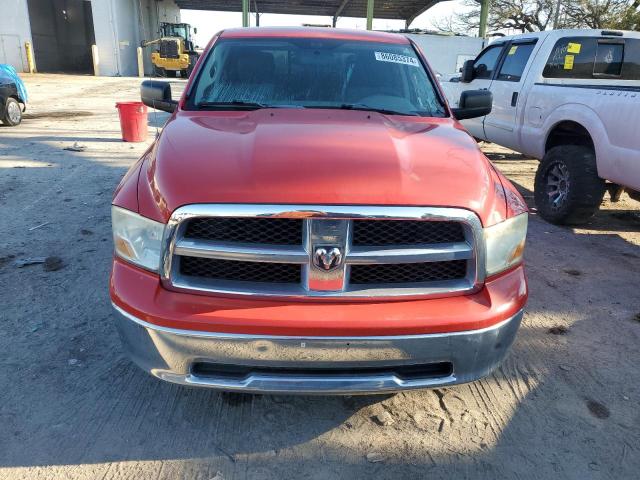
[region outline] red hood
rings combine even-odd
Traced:
[[[505,201],[500,181],[473,139],[452,120],[415,117],[391,117],[376,113],[352,111],[287,109],[264,109],[247,112],[180,112],[169,121],[141,173],[138,199],[141,214],[164,221],[181,205],[196,203],[344,204],[444,206],[467,208],[477,213],[485,225],[496,223],[505,217]]]

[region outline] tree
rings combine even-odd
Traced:
[[[560,0],[560,11],[557,28],[588,28],[640,30],[640,0]],[[488,32],[519,33],[539,31],[554,27],[555,11],[559,0],[492,0],[489,12]],[[464,13],[457,13],[435,24],[436,28],[442,31],[455,33],[478,34],[481,0],[464,0]]]
[[[636,30],[640,27],[640,13],[638,10],[640,6],[640,0],[567,0],[563,5],[563,25],[569,28],[619,29]]]
[[[545,30],[552,22],[557,0],[493,0],[490,6],[487,31],[516,31],[521,33]],[[435,27],[442,31],[457,33],[477,33],[479,26],[481,0],[464,0],[465,13],[455,13],[449,18],[436,23]]]

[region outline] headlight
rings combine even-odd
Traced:
[[[528,214],[524,213],[516,216],[497,224],[484,229],[484,234],[486,249],[486,272],[487,276],[493,275],[503,271],[521,262],[522,261],[526,237],[528,218]]]
[[[115,251],[118,256],[128,261],[151,271],[158,272],[160,264],[160,256],[161,244],[165,225],[141,216],[128,210],[112,206],[112,223]]]

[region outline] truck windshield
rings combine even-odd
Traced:
[[[411,45],[392,44],[331,39],[287,38],[220,39],[206,59],[194,86],[187,105],[187,109],[253,109],[270,107],[277,108],[325,108],[371,110],[391,114],[443,117],[447,114],[433,84]]]

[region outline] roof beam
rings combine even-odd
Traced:
[[[258,8],[257,0],[254,0],[255,13],[256,17],[256,27],[259,27],[260,25],[260,14]]]
[[[258,0],[260,13],[315,15],[326,16],[335,20],[345,17],[351,17],[366,18],[368,2],[367,0]],[[410,23],[419,15],[432,6],[444,0],[376,0],[373,11],[373,17],[377,19],[393,19],[404,20]],[[233,11],[238,12],[242,11],[243,0],[173,0],[182,9]],[[255,6],[254,0],[250,0],[252,11]]]
[[[432,0],[412,14],[406,19],[405,28],[406,29],[408,29],[410,25],[417,17],[431,8],[442,0]]]
[[[333,26],[335,29],[337,20],[340,15],[349,2],[351,0],[342,0],[342,1],[335,13],[333,17]]]

